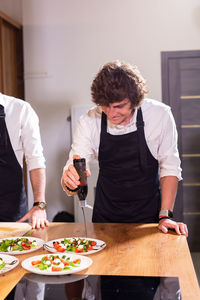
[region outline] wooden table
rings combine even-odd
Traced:
[[[155,276],[178,277],[180,282],[182,296],[182,300],[195,300],[200,299],[200,293],[198,283],[186,239],[184,236],[179,236],[172,232],[165,234],[159,231],[156,224],[125,224],[87,223],[88,237],[93,238],[100,239],[106,242],[107,246],[103,251],[90,255],[94,263],[87,269],[78,274],[99,275]],[[32,235],[47,241],[58,238],[73,236],[85,236],[83,223],[50,223],[50,227],[43,229],[35,230]],[[19,281],[27,271],[22,268],[20,264],[11,271],[0,276],[0,299],[4,299],[12,289]],[[41,249],[29,254],[18,255],[20,262],[28,257],[48,252]]]

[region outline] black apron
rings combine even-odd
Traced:
[[[107,116],[102,112],[101,130],[99,152],[99,175],[97,183],[95,203],[93,213],[93,222],[138,223],[154,223],[158,222],[158,216],[160,208],[160,187],[158,173],[158,161],[152,155],[146,143],[144,132],[144,125],[141,108],[139,108],[137,116],[137,131],[122,135],[112,135],[107,132]]]
[[[146,143],[144,132],[144,125],[141,107],[139,108],[136,121],[137,131],[122,135],[112,135],[107,132],[107,116],[102,112],[100,141],[99,152],[99,174],[97,184],[95,202],[93,212],[93,222],[133,223],[154,223],[158,222],[158,216],[160,208],[160,187],[158,173],[158,162],[152,155]],[[102,300],[108,300],[113,299],[120,300],[129,299],[152,300],[156,291],[159,282],[159,278],[111,276],[101,276],[101,288]]]
[[[4,107],[0,104],[0,222],[14,222],[24,216],[27,211],[27,201],[24,186],[23,171],[16,157],[12,147],[6,125],[5,118]],[[12,125],[15,126],[15,124]]]

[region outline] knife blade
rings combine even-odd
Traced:
[[[82,207],[81,206],[84,220],[85,234],[86,239],[87,237],[87,232],[86,221],[85,214],[84,207]]]

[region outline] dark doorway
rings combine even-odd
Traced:
[[[185,51],[161,52],[162,67],[162,98],[163,102],[171,106],[176,123],[179,137],[178,145],[182,164],[183,173],[183,180],[179,184],[179,188],[175,206],[175,215],[178,219],[182,220],[188,225],[189,231],[189,236],[188,240],[191,251],[200,251],[200,236],[199,232],[200,224],[200,50],[193,51]]]
[[[0,91],[5,94],[16,97],[17,98],[24,99],[24,89],[23,66],[23,51],[22,30],[22,26],[4,14],[0,10],[0,76]]]

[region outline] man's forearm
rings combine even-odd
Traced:
[[[45,201],[45,196],[46,178],[46,170],[43,168],[38,168],[30,171],[30,179],[33,191],[34,199],[35,202],[39,201]]]
[[[178,180],[176,176],[165,176],[167,177],[163,177],[160,179],[161,187],[161,210],[169,210],[173,211],[174,204],[176,196],[178,184]]]

